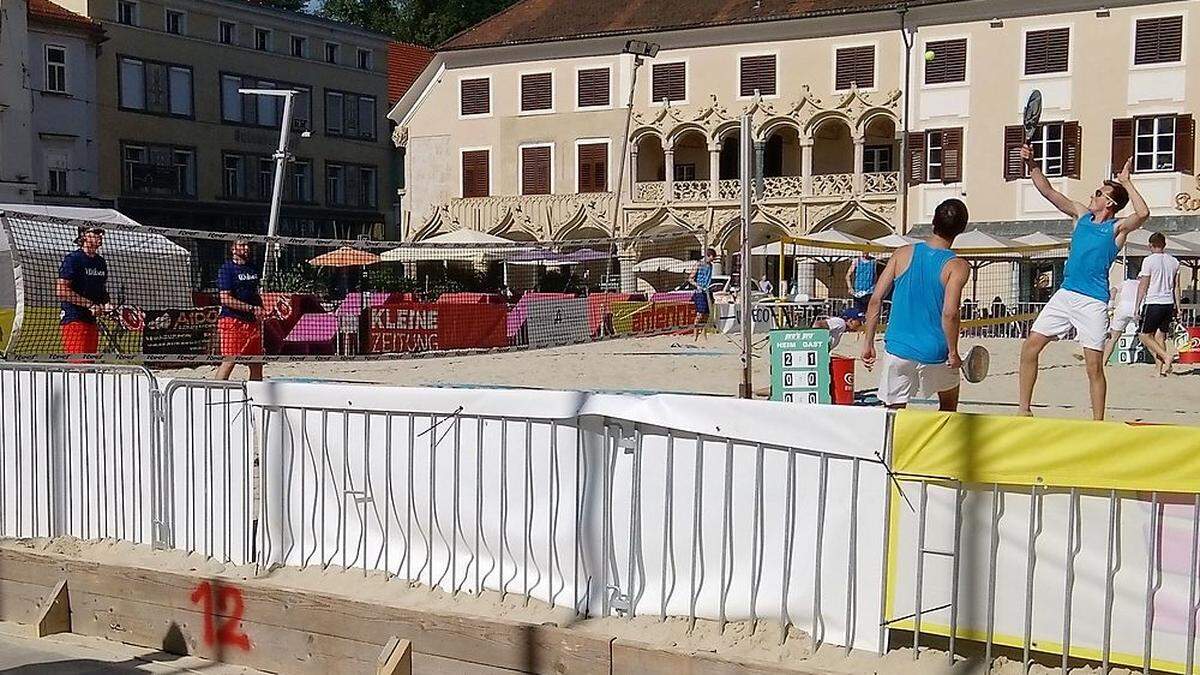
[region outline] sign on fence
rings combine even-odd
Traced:
[[[536,300],[529,303],[526,330],[528,346],[535,348],[558,346],[585,342],[590,337],[588,318],[588,301],[585,297],[573,299],[558,299]]]
[[[772,330],[770,337],[771,350],[772,400],[794,403],[815,404],[830,404],[830,355],[829,334],[827,330],[810,329],[806,330]]]
[[[218,306],[193,309],[146,310],[145,315],[142,350],[146,354],[202,355],[207,353],[210,340],[215,333],[220,311]]]
[[[363,315],[362,333],[365,337],[363,348],[364,353],[401,353],[459,349],[493,348],[506,346],[506,308],[502,305],[474,304],[403,303],[391,306],[369,308]]]

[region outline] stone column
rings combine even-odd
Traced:
[[[664,191],[664,201],[669,202],[674,201],[673,189],[674,177],[674,152],[672,147],[664,149],[664,176],[665,180]]]
[[[765,153],[765,142],[756,140],[753,144],[754,150],[754,184],[754,192],[756,199],[761,199],[764,191],[763,180]]]
[[[813,146],[815,142],[810,138],[800,140],[801,152],[802,188],[802,196],[811,196],[813,192],[812,178],[813,172]]]
[[[619,263],[620,289],[621,293],[635,293],[637,290],[637,282],[634,267],[636,264],[636,252],[631,243],[625,242],[620,242],[618,246],[617,254]]]
[[[636,188],[638,171],[638,153],[636,146],[630,149],[629,166],[629,186],[630,202],[638,201],[636,192]]]
[[[865,138],[857,136],[854,140],[854,167],[853,190],[855,195],[861,195],[864,190],[864,171],[865,149]]]
[[[719,199],[720,163],[720,145],[709,145],[709,168],[710,176],[709,197],[710,201]]]

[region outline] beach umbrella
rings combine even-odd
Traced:
[[[897,249],[907,245],[918,243],[921,239],[914,237],[892,233],[872,240],[871,243],[877,246],[889,249]]]
[[[380,260],[387,262],[409,262],[430,261],[500,259],[507,258],[518,252],[528,251],[530,247],[517,245],[513,241],[479,231],[464,228],[445,233],[417,242],[402,244],[381,254]]]
[[[640,273],[667,272],[679,272],[678,267],[684,263],[684,261],[669,257],[655,257],[643,260],[637,263],[633,267],[633,271]]]
[[[350,267],[371,265],[380,261],[380,256],[374,253],[357,249],[348,246],[344,246],[335,250],[316,256],[308,261],[309,265],[327,267]]]

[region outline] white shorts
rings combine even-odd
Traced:
[[[1132,323],[1136,323],[1138,319],[1135,315],[1118,308],[1112,317],[1109,326],[1109,332],[1125,333],[1127,327]]]
[[[1041,311],[1031,327],[1031,331],[1055,339],[1061,339],[1068,335],[1073,327],[1076,332],[1076,339],[1083,347],[1103,352],[1107,336],[1109,325],[1107,313],[1107,305],[1102,301],[1069,290],[1059,289]]]
[[[878,388],[878,397],[886,406],[891,406],[907,404],[912,396],[918,394],[923,398],[930,398],[939,393],[956,388],[960,382],[960,371],[945,364],[925,364],[901,358],[888,353],[885,349]]]

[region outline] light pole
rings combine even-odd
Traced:
[[[271,204],[268,224],[267,241],[264,257],[262,277],[264,282],[274,274],[277,254],[275,240],[277,233],[281,199],[286,163],[290,157],[288,150],[293,99],[299,92],[295,90],[285,89],[239,89],[239,93],[245,95],[272,96],[284,98],[284,102],[278,147],[273,156],[275,163]]]
[[[614,237],[619,233],[621,193],[624,183],[624,176],[628,151],[631,122],[638,69],[643,63],[643,58],[654,58],[660,49],[659,44],[638,40],[628,40],[621,53],[633,55],[632,73],[627,105],[625,125],[619,161],[618,178],[615,189],[613,224],[612,230]],[[623,278],[627,270],[622,269],[620,273]]]
[[[900,28],[905,47],[905,78],[903,102],[903,128],[901,142],[900,175],[901,207],[901,223],[900,234],[908,235],[908,217],[909,178],[911,171],[909,152],[910,114],[911,66],[911,53],[915,37],[909,30],[906,22],[908,7],[906,2],[898,11],[900,18]]]

